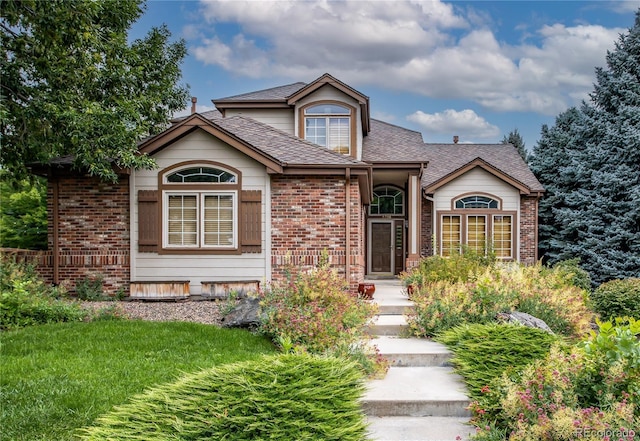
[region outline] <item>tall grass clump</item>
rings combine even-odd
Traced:
[[[79,439],[86,440],[183,440],[297,440],[304,441],[323,440],[366,441],[366,423],[358,401],[364,390],[363,376],[356,365],[336,358],[314,356],[307,354],[282,354],[252,361],[222,366],[187,375],[172,383],[155,387],[99,418],[94,426],[81,431]]]
[[[70,302],[62,298],[65,293],[61,288],[51,287],[44,283],[32,265],[17,262],[10,257],[4,256],[0,259],[0,330],[14,329],[37,324],[60,322],[81,321],[87,318],[89,313],[81,308],[78,303]]]
[[[368,374],[374,374],[381,366],[382,360],[370,346],[364,343],[368,337],[365,331],[368,322],[377,312],[375,305],[349,292],[345,279],[341,277],[326,263],[321,263],[318,267],[308,271],[298,273],[296,277],[290,276],[286,282],[274,283],[263,293],[261,302],[263,313],[261,331],[270,337],[286,351],[304,351],[316,354],[345,356],[359,362]]]
[[[580,336],[587,332],[593,316],[586,303],[588,293],[573,284],[573,273],[559,267],[547,268],[539,264],[527,266],[511,262],[480,263],[472,256],[470,264],[461,264],[466,254],[453,259],[434,257],[427,258],[419,267],[404,277],[411,282],[421,278],[420,283],[413,286],[413,299],[416,305],[416,314],[409,319],[411,330],[415,335],[431,337],[450,328],[467,323],[489,323],[495,320],[497,314],[516,310],[530,314],[545,321],[554,332],[569,336]],[[437,261],[438,273],[429,272],[431,260]],[[447,272],[448,264],[452,268]]]

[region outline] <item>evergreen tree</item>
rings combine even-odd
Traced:
[[[6,170],[12,170],[18,179],[25,174],[25,163],[49,160],[53,156],[74,155],[77,166],[105,179],[117,179],[113,167],[130,168],[152,167],[155,163],[150,157],[137,154],[137,143],[142,138],[162,131],[174,111],[183,108],[188,96],[188,89],[176,84],[181,76],[180,65],[186,53],[185,41],[169,43],[170,33],[166,27],[152,28],[145,38],[128,43],[128,29],[142,14],[144,6],[143,0],[1,0],[2,14],[0,18],[0,66],[2,73],[0,112],[2,147],[0,151],[0,166]]]
[[[517,128],[510,132],[508,136],[503,136],[502,144],[512,144],[518,151],[521,156],[525,162],[528,162],[528,153],[525,146],[525,143]]]
[[[633,28],[619,38],[614,50],[607,54],[607,68],[596,68],[597,82],[588,102],[583,103],[580,110],[573,109],[560,116],[551,130],[543,128],[542,138],[534,150],[534,157],[531,162],[532,168],[548,191],[540,204],[541,248],[552,262],[577,256],[596,284],[616,278],[640,277],[640,9]],[[567,121],[569,113],[574,116]]]

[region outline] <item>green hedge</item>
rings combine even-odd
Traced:
[[[205,439],[234,441],[249,440],[327,440],[366,441],[366,423],[358,401],[365,389],[362,375],[356,365],[341,359],[300,354],[286,354],[275,356],[267,356],[258,360],[221,366],[184,376],[176,382],[156,387],[134,398],[128,403],[99,418],[95,426],[83,430],[79,437],[84,440],[131,440],[180,441]]]
[[[613,319],[617,317],[632,317],[640,320],[640,278],[629,278],[631,279],[612,280],[601,285],[592,293],[591,298],[593,307],[598,314],[604,319]]]

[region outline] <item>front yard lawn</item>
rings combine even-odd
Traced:
[[[131,397],[155,385],[171,381],[184,374],[223,364],[254,359],[276,351],[269,339],[240,330],[228,330],[206,325],[178,322],[101,321],[88,323],[68,323],[34,326],[1,334],[0,383],[0,424],[3,441],[24,440],[72,440],[75,429],[91,424],[95,418]]]

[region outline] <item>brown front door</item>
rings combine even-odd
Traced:
[[[393,260],[392,255],[394,248],[392,222],[386,221],[379,221],[381,222],[372,221],[370,233],[371,242],[370,259],[370,271],[373,273],[389,273],[393,274]]]

